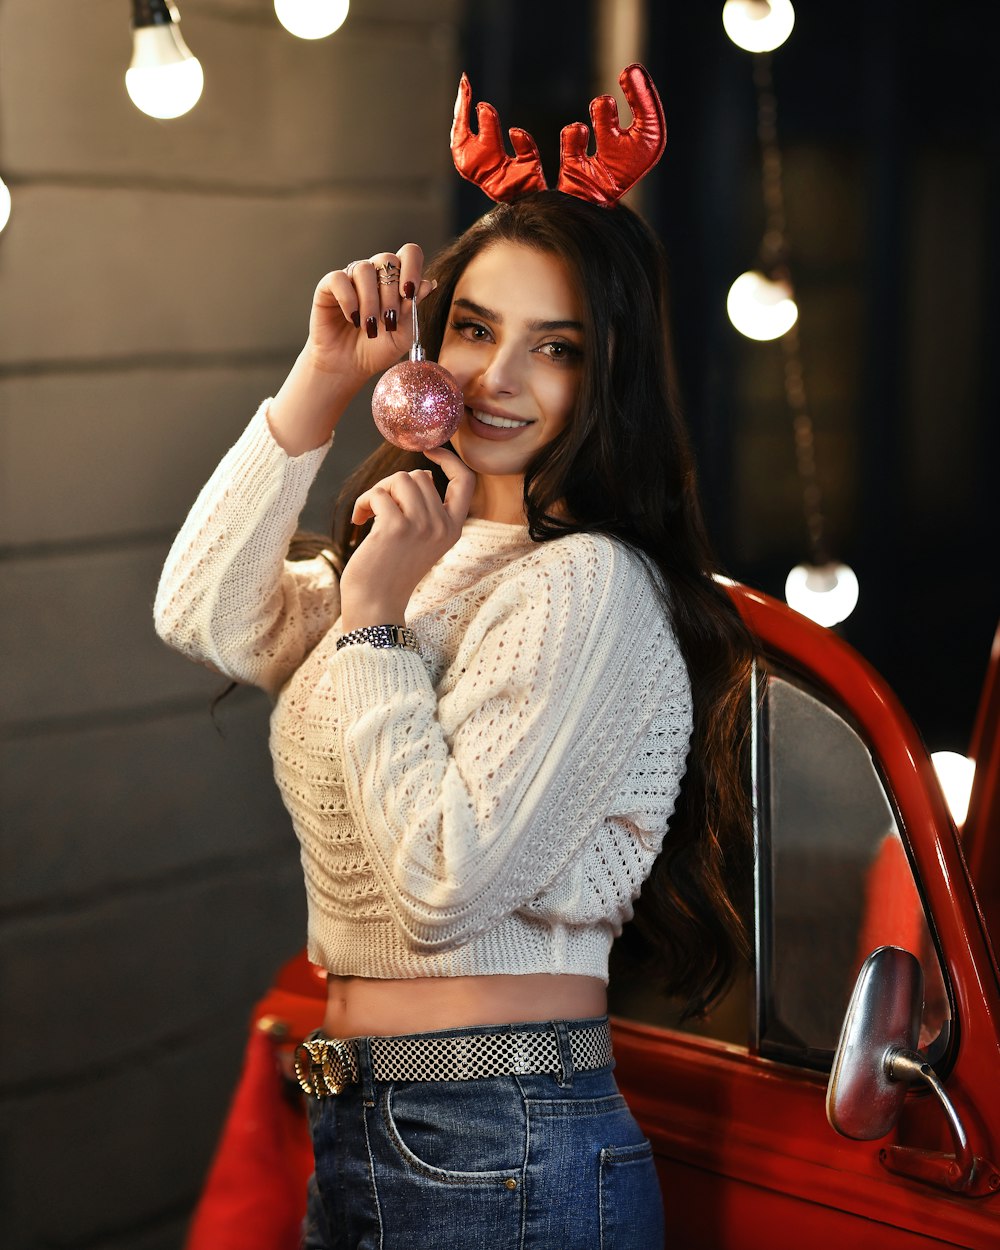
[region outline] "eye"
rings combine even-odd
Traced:
[[[537,350],[554,362],[563,363],[577,362],[582,356],[582,350],[574,344],[561,340],[554,340],[541,345]]]
[[[450,323],[450,328],[461,337],[473,342],[484,342],[489,340],[491,336],[488,328],[480,322],[469,320],[457,320]]]

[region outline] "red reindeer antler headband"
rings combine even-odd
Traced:
[[[613,205],[658,162],[666,145],[666,126],[661,100],[648,71],[638,63],[625,67],[618,80],[632,112],[632,122],[622,130],[616,101],[610,94],[597,97],[591,102],[590,113],[596,144],[595,156],[586,154],[591,132],[584,123],[572,123],[561,130],[558,190],[608,208]],[[506,154],[497,109],[483,101],[476,106],[478,133],[473,135],[470,128],[471,85],[463,72],[459,88],[450,140],[454,162],[461,175],[481,188],[493,201],[512,201],[529,192],[548,189],[537,148],[530,134],[516,127],[508,130],[515,156]]]

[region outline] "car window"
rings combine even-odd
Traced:
[[[834,1051],[860,964],[879,945],[894,944],[912,951],[924,965],[925,1005],[921,1044],[926,1047],[939,1038],[950,1013],[943,979],[922,905],[889,798],[867,745],[841,712],[787,674],[772,670],[768,677],[766,702],[758,721],[758,806],[760,823],[758,881],[759,1049],[820,1062]]]
[[[866,956],[879,945],[899,945],[919,956],[925,972],[925,1003],[921,1043],[933,1060],[946,1046],[950,1013],[945,984],[889,796],[866,744],[841,710],[791,674],[771,664],[759,674],[766,687],[754,717],[754,784],[757,843],[755,894],[755,968],[745,968],[728,996],[707,1021],[680,1022],[680,1004],[662,1001],[630,961],[625,948],[614,952],[610,998],[612,1013],[751,1047],[775,1058],[820,1068],[829,1066],[857,973]]]

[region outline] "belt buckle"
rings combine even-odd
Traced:
[[[294,1066],[297,1079],[304,1092],[317,1098],[340,1094],[347,1085],[356,1081],[356,1064],[350,1043],[336,1039],[308,1038],[297,1046],[294,1055]]]

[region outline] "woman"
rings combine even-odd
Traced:
[[[330,974],[323,1034],[301,1051],[300,1077],[308,1090],[317,1166],[306,1240],[309,1246],[654,1247],[662,1243],[662,1211],[650,1149],[614,1086],[605,1016],[608,951],[656,860],[643,902],[664,981],[701,1011],[725,988],[744,940],[733,896],[749,843],[739,756],[751,646],[711,572],[683,428],[669,387],[662,257],[653,236],[632,212],[545,190],[500,205],[459,238],[427,272],[413,243],[326,275],[315,293],[308,343],[276,397],[264,406],[203,491],[169,555],[157,601],[157,629],[170,644],[276,696],[271,740],[277,778],[300,839],[309,900],[309,956]],[[466,411],[450,446],[418,456],[385,447],[354,476],[334,539],[339,579],[327,561],[283,562],[300,510],[338,419],[363,384],[407,350],[410,300],[419,301],[427,349],[461,385]]]

